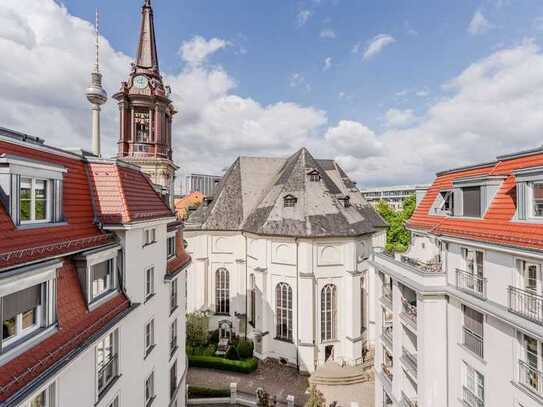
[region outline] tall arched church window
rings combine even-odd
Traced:
[[[277,284],[276,289],[276,338],[278,339],[292,342],[293,338],[292,321],[292,288],[286,283],[281,283]]]
[[[230,312],[229,282],[229,271],[225,268],[219,268],[216,272],[215,286],[216,288],[216,313],[223,314],[229,314]]]
[[[336,286],[332,284],[329,284],[324,286],[321,292],[321,340],[323,341],[336,340],[336,325],[337,309]]]

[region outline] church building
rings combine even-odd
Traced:
[[[228,327],[233,333],[254,339],[256,355],[261,358],[273,358],[309,373],[328,360],[354,365],[360,362],[364,351],[371,347],[374,327],[370,311],[373,276],[368,273],[368,258],[374,245],[384,246],[386,223],[362,197],[355,185],[335,161],[315,159],[305,147],[288,158],[266,158],[240,157],[230,167],[218,187],[214,200],[198,210],[189,218],[185,231],[189,253],[193,259],[188,276],[188,311],[209,310],[209,330],[220,329],[220,335],[228,335]]]

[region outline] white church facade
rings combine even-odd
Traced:
[[[227,321],[234,333],[254,339],[256,356],[263,358],[273,358],[310,373],[327,360],[353,365],[361,362],[363,353],[372,346],[374,323],[368,316],[372,314],[373,275],[368,273],[368,259],[373,246],[384,246],[386,224],[363,199],[359,191],[339,166],[333,160],[316,160],[303,148],[288,159],[240,157],[230,168],[219,186],[215,200],[194,214],[186,226],[187,249],[193,260],[188,276],[188,311],[209,310],[209,329],[214,330]]]

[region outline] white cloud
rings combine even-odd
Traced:
[[[323,29],[320,33],[320,37],[326,39],[334,39],[336,38],[336,34],[334,30],[330,29]]]
[[[473,35],[483,34],[487,32],[488,30],[492,28],[492,25],[482,13],[480,10],[477,10],[473,16],[468,26],[468,32]]]
[[[380,53],[385,47],[397,41],[391,36],[387,34],[379,34],[372,39],[367,46],[363,55],[363,60],[368,60]],[[353,50],[355,52],[359,51],[360,47],[355,46]]]
[[[300,27],[306,24],[312,15],[313,14],[311,10],[305,9],[303,9],[299,11],[297,15],[297,23],[299,27]]]
[[[196,65],[206,62],[207,58],[216,52],[230,45],[226,40],[215,38],[208,40],[200,36],[194,36],[191,40],[183,42],[179,52],[184,61],[190,64]]]
[[[420,97],[425,97],[429,96],[430,92],[430,91],[426,89],[424,89],[417,91],[415,94]]]
[[[397,128],[406,127],[412,125],[416,120],[416,116],[413,110],[409,109],[401,110],[392,108],[388,110],[385,114],[386,126],[392,128]]]
[[[306,81],[304,76],[302,74],[298,73],[294,73],[290,75],[289,79],[289,83],[290,87],[295,88],[299,87],[304,89],[308,92],[312,91],[311,90],[311,85]]]
[[[396,96],[401,97],[405,96],[410,92],[406,89],[404,89],[395,93]]]
[[[382,149],[382,144],[378,139],[375,133],[367,127],[360,123],[355,121],[341,120],[336,127],[332,127],[327,130],[324,137],[327,143],[334,147],[338,155],[351,155],[357,159],[361,159],[377,155],[379,155]]]
[[[324,62],[323,68],[323,71],[328,71],[332,66],[332,59],[331,57],[327,57]]]

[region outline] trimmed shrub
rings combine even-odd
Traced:
[[[208,337],[208,341],[209,343],[218,344],[219,340],[219,330],[217,329],[215,330],[210,332]]]
[[[232,360],[240,360],[240,355],[236,346],[235,345],[231,345],[225,355],[227,359]]]
[[[241,359],[253,358],[254,345],[252,341],[248,340],[241,340],[238,346],[238,352]]]
[[[250,373],[256,370],[258,366],[258,361],[254,358],[236,361],[214,356],[207,356],[189,355],[189,367],[198,367],[237,372],[244,373]]]
[[[188,398],[211,398],[230,397],[230,389],[214,389],[205,387],[197,386],[188,386]]]

